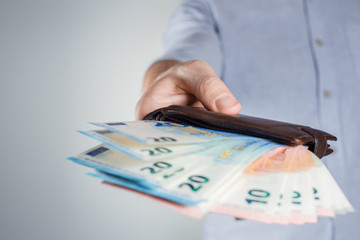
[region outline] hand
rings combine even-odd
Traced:
[[[159,108],[171,105],[181,105],[202,106],[211,111],[219,112],[229,114],[235,114],[239,113],[241,106],[227,87],[216,75],[213,69],[205,61],[196,60],[182,63],[171,60],[166,60],[154,64],[148,71],[145,77],[143,88],[143,94],[136,107],[136,117],[139,121],[147,114]]]

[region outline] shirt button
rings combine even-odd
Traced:
[[[323,41],[319,39],[315,39],[317,40],[315,41],[316,45],[320,47],[321,46],[323,45]]]
[[[323,96],[326,98],[329,98],[331,95],[330,91],[327,91],[327,90],[323,92]]]

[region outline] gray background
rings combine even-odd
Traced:
[[[133,120],[134,108],[140,93],[141,81],[145,70],[152,60],[161,54],[161,38],[168,20],[179,0],[75,1],[0,1],[0,113],[1,152],[0,183],[0,240],[21,239],[97,239],[200,239],[202,221],[189,218],[158,204],[121,190],[102,185],[98,180],[85,175],[89,169],[64,159],[98,143],[75,132],[79,129],[86,130],[91,128],[86,122],[129,120]]]

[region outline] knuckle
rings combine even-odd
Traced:
[[[178,73],[195,72],[200,70],[198,69],[202,69],[206,68],[206,70],[209,66],[205,61],[199,60],[191,60],[186,62],[185,62],[176,66],[174,66],[174,71]]]
[[[202,73],[200,72],[208,72],[206,73],[212,72],[212,68],[205,61],[199,60],[192,60],[173,66],[170,71],[167,72],[167,75],[170,75],[175,76],[181,78],[186,78],[189,76],[197,76]]]
[[[212,92],[219,84],[218,79],[212,76],[206,75],[208,74],[203,74],[200,79],[199,81],[198,88],[198,92],[202,94],[204,94]]]
[[[195,68],[195,69],[203,67],[207,67],[208,65],[205,61],[201,60],[193,60],[186,62],[186,66],[187,65],[191,68]]]

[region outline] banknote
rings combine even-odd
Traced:
[[[135,121],[131,122],[124,122],[102,123],[92,123],[97,126],[101,127],[132,139],[140,143],[152,145],[153,144],[161,145],[184,144],[207,142],[217,140],[227,140],[230,138],[252,138],[249,136],[217,131],[207,129],[207,130],[186,125],[175,123],[159,121]]]
[[[265,155],[258,162],[244,170],[245,174],[239,176],[238,185],[220,199],[211,211],[226,214],[230,214],[239,218],[243,218],[250,219],[266,223],[294,224],[315,223],[318,215],[325,215],[322,212],[328,213],[324,216],[333,216],[332,212],[336,209],[343,211],[353,211],[351,206],[339,189],[335,183],[330,184],[333,180],[323,178],[327,183],[327,187],[318,185],[312,181],[312,175],[317,171],[326,172],[323,168],[325,167],[316,156],[303,149],[295,155],[293,151],[297,151],[301,147],[293,148],[289,148],[283,157],[272,159]],[[332,192],[336,192],[337,197],[333,198],[324,196]],[[328,199],[324,203],[319,200],[324,198]],[[268,174],[259,174],[259,171],[267,172]],[[298,157],[305,153],[307,155],[302,158]],[[339,202],[343,204],[340,206],[335,204]],[[281,149],[277,148],[278,153],[281,153]],[[288,152],[289,158],[285,157]],[[321,195],[318,189],[321,189]],[[320,213],[316,210],[322,210]],[[305,158],[308,160],[302,161]],[[309,156],[312,158],[310,161]]]
[[[132,139],[119,134],[113,132],[109,130],[93,130],[89,131],[78,131],[87,136],[91,137],[100,141],[108,146],[113,148],[130,156],[139,160],[143,160],[145,161],[155,159],[159,160],[162,159],[166,159],[188,154],[189,153],[205,149],[210,147],[214,145],[214,142],[197,143],[189,144],[178,144],[176,145],[172,144],[168,145],[160,144],[142,144]]]
[[[316,223],[319,216],[330,217],[355,211],[322,161],[304,146],[286,146],[263,139],[244,135],[198,128],[169,122],[155,121],[136,121],[130,122],[95,123],[101,130],[79,131],[87,136],[98,140],[103,143],[68,159],[94,169],[89,175],[101,180],[109,185],[131,192],[162,204],[191,217],[200,218],[210,212],[214,212],[269,224],[297,224]]]
[[[155,160],[149,161],[140,161],[114,149],[102,144],[69,158],[71,160],[80,164],[85,165],[104,172],[117,176],[140,182],[146,182],[146,184],[153,186],[158,186],[161,182],[176,178],[179,175],[187,171],[192,171],[194,166],[196,164],[200,165],[204,161],[210,161],[212,158],[208,155],[198,155],[182,156],[164,161]]]

